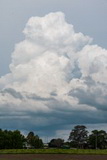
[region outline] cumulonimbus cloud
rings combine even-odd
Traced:
[[[42,130],[47,128],[49,129],[52,125],[54,131],[63,126],[74,123],[98,123],[102,122],[106,123],[107,119],[105,115],[107,108],[107,99],[106,101],[107,93],[107,50],[100,47],[92,44],[92,38],[86,36],[81,33],[76,33],[74,30],[73,25],[69,24],[65,21],[65,15],[61,12],[54,13],[50,13],[43,17],[31,17],[28,22],[23,32],[25,35],[25,40],[17,44],[16,45],[13,53],[12,54],[12,61],[10,65],[10,73],[0,78],[0,106],[1,116],[0,118],[5,127],[16,128],[16,122],[18,127],[28,129],[36,127]],[[10,119],[13,118],[15,123],[13,123]]]

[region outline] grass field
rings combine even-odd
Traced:
[[[6,150],[8,149],[4,150],[5,149],[1,150],[0,149],[0,154],[68,154],[83,155],[89,155],[87,154],[92,155],[100,155],[98,154],[103,155],[107,155],[107,150],[102,150],[96,149],[98,150],[86,149],[10,149]]]

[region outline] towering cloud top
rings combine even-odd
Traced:
[[[50,126],[52,123],[55,129],[57,119],[57,125],[67,124],[80,122],[85,123],[92,122],[106,122],[105,112],[101,112],[104,110],[107,110],[106,105],[107,107],[106,95],[107,97],[107,76],[106,78],[107,70],[107,50],[103,49],[96,45],[91,45],[92,40],[90,37],[86,36],[81,33],[75,33],[73,25],[69,24],[65,21],[65,15],[61,12],[57,12],[55,13],[51,13],[43,17],[32,17],[28,22],[24,30],[25,40],[16,45],[13,53],[12,54],[12,61],[10,65],[10,73],[6,75],[0,79],[0,105],[2,120],[12,117],[20,124],[18,125],[23,127],[23,125],[27,122],[30,126],[34,127],[34,120],[36,126],[43,126],[41,125]],[[27,121],[20,122],[19,116],[23,119],[26,118]],[[15,128],[14,124],[11,123],[12,127]],[[4,119],[3,115],[8,115]],[[65,120],[61,118],[65,116]],[[39,121],[41,124],[37,125]]]
[[[43,45],[45,45],[49,47],[55,47],[57,45],[58,49],[60,45],[65,47],[65,45],[72,45],[72,43],[86,43],[90,40],[89,38],[84,36],[80,33],[76,34],[74,31],[73,26],[67,23],[66,23],[64,14],[62,12],[59,12],[55,13],[51,13],[47,15],[44,17],[32,17],[28,22],[24,31],[25,34],[27,39]]]

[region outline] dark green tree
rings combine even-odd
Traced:
[[[17,131],[13,131],[12,136],[12,148],[15,149],[22,149],[25,141],[25,137],[19,132],[21,131],[15,130]]]
[[[73,128],[75,129],[72,129],[72,131],[70,133],[69,139],[67,139],[71,142],[71,146],[77,148],[84,148],[87,142],[88,134],[87,136],[88,132],[86,129],[86,126],[82,125],[78,125]]]
[[[4,134],[1,128],[0,131],[0,149],[3,149],[4,147],[4,138],[5,140]]]
[[[49,147],[56,148],[61,148],[63,146],[64,142],[64,140],[59,138],[57,139],[52,139],[49,143]]]
[[[25,137],[20,133],[21,132],[17,130],[15,131],[0,130],[0,149],[19,149],[23,148],[23,145],[25,141]]]
[[[88,141],[90,148],[97,149],[97,148],[102,149],[106,149],[107,147],[107,133],[103,130],[97,131],[99,130],[94,130],[93,129],[92,134],[89,135],[89,140]]]
[[[27,136],[27,144],[32,148],[34,148],[35,143],[34,140],[34,132],[29,132]]]
[[[42,139],[39,138],[39,136],[34,134],[34,132],[29,132],[27,136],[27,143],[30,147],[31,148],[43,148],[43,144]]]

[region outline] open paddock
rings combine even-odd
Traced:
[[[0,156],[0,160],[107,160],[107,155],[80,155],[64,154],[1,154]]]

